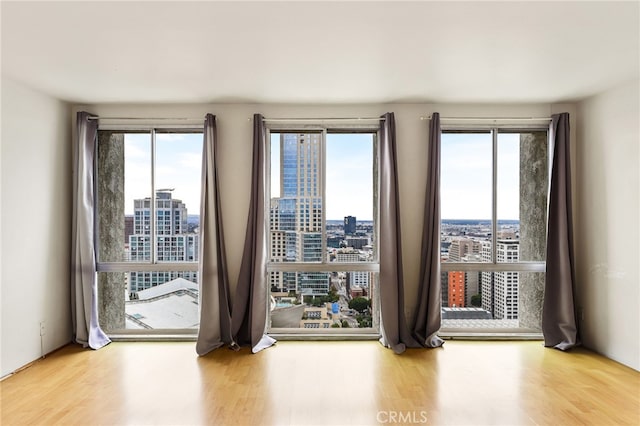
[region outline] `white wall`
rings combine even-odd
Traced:
[[[640,85],[637,80],[631,84],[616,88],[579,103],[577,163],[577,184],[576,237],[577,277],[579,304],[584,310],[582,329],[585,346],[640,371],[640,284],[639,183],[640,108],[639,103]]]
[[[46,329],[42,341],[45,354],[71,341],[70,298],[69,290],[71,199],[71,162],[70,109],[68,105],[2,77],[1,182],[1,243],[2,251],[1,286],[1,376],[5,375],[41,356],[40,321],[44,320]]]

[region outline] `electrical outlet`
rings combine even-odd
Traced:
[[[44,336],[46,334],[45,321],[41,321],[40,324],[40,336]]]

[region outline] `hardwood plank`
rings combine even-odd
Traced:
[[[204,357],[196,356],[193,342],[129,342],[113,343],[98,351],[86,350],[76,345],[70,345],[0,383],[2,425],[205,425],[364,425],[387,424],[541,425],[576,424],[609,425],[640,425],[640,373],[584,349],[577,349],[567,353],[542,347],[540,342],[483,342],[447,341],[442,349],[410,350],[399,356],[375,342],[280,342],[274,347],[253,355],[246,347],[239,352],[220,349]]]

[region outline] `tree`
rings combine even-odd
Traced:
[[[313,298],[311,302],[310,301],[311,305],[318,307],[322,306],[326,303],[331,303],[336,302],[339,300],[339,296],[337,293],[335,289],[331,289],[331,290],[328,295],[317,296],[313,296]]]
[[[335,288],[332,288],[328,296],[329,302],[335,302],[339,301],[339,296]]]
[[[358,327],[361,328],[368,328],[372,327],[372,316],[368,314],[361,314],[363,315],[358,315],[357,314],[356,319],[358,322]]]
[[[348,322],[349,321],[343,320],[342,321],[342,328],[350,328],[350,326]]]
[[[482,305],[482,299],[480,294],[476,294],[471,297],[471,305],[475,307],[481,307]]]
[[[353,309],[361,313],[365,311],[370,308],[372,302],[368,299],[363,297],[357,297],[351,300],[350,300],[348,305],[350,309]]]

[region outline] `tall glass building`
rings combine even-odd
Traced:
[[[323,191],[322,158],[322,133],[281,133],[280,138],[280,197],[271,199],[270,224],[270,237],[272,262],[321,262],[323,254],[323,210],[322,199]],[[275,291],[294,291],[298,294],[317,295],[327,294],[329,290],[330,278],[328,273],[294,273],[276,273],[271,274],[271,288]]]

